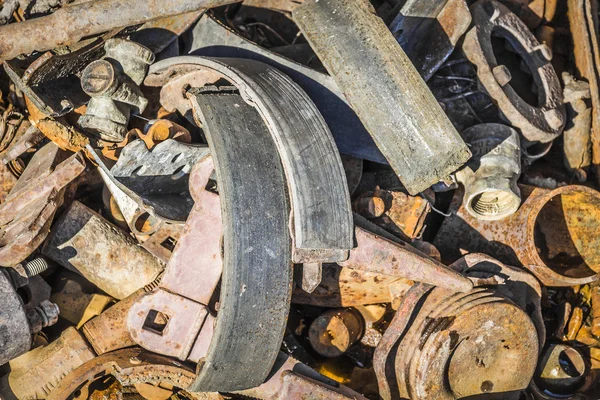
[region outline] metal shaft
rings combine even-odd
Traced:
[[[96,0],[81,3],[59,9],[53,14],[19,23],[5,25],[0,28],[0,60],[11,59],[21,54],[26,54],[36,51],[44,51],[78,42],[81,38],[120,28],[134,25],[159,18],[177,15],[197,10],[235,3],[235,0]]]

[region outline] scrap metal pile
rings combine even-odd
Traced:
[[[0,16],[0,399],[490,399],[494,400],[600,399],[600,61],[598,0],[11,0],[3,0]]]

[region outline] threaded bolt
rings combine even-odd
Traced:
[[[45,271],[49,269],[49,265],[47,261],[43,258],[40,257],[26,263],[23,267],[26,271],[27,277],[32,277],[40,274]]]

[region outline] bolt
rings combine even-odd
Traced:
[[[116,90],[118,82],[115,70],[111,63],[105,60],[98,60],[91,63],[83,70],[81,78],[81,85],[84,92],[93,97],[108,95]]]
[[[357,213],[362,215],[368,218],[376,218],[381,216],[385,211],[385,204],[382,198],[371,196],[373,197],[365,197],[358,199],[355,205],[355,209]]]
[[[49,269],[49,265],[44,258],[39,257],[35,259],[26,263],[23,267],[28,277],[32,277],[40,274],[45,271]]]
[[[504,65],[499,65],[495,67],[494,67],[492,71],[494,77],[500,86],[504,87],[506,85],[511,81],[512,77],[512,76],[509,69]]]

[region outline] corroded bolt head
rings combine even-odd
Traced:
[[[117,76],[114,68],[111,63],[105,60],[98,60],[91,63],[83,70],[81,78],[81,85],[84,92],[93,97],[101,96],[103,95],[112,93],[116,89],[117,83]]]
[[[495,67],[494,67],[492,71],[494,77],[500,86],[504,87],[507,84],[511,81],[512,77],[512,76],[508,68],[504,65],[499,65]]]

